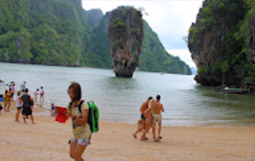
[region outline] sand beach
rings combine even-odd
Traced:
[[[159,142],[153,142],[151,131],[148,135],[149,140],[143,141],[138,140],[141,134],[140,132],[137,139],[132,138],[132,134],[136,129],[138,125],[123,123],[100,121],[100,131],[92,135],[92,143],[88,147],[83,155],[86,161],[173,161],[198,161],[202,160],[211,161],[250,161],[255,160],[255,127],[247,126],[231,126],[219,125],[197,126],[165,126],[162,130],[162,135],[163,139]],[[0,161],[69,161],[73,160],[69,156],[69,146],[67,142],[71,136],[71,120],[67,121],[65,124],[54,121],[55,118],[50,116],[41,116],[37,114],[45,110],[40,108],[35,108],[35,120],[38,124],[32,124],[30,119],[26,125],[22,122],[15,122],[14,119],[16,110],[13,104],[10,112],[2,112],[0,118]]]

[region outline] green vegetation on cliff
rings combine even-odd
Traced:
[[[108,39],[107,26],[108,15],[102,15],[101,11],[97,12],[96,10],[90,11],[85,11],[82,9],[80,0],[0,0],[0,62],[6,62],[40,64],[72,66],[85,66],[103,68],[111,68],[110,44]],[[173,67],[173,64],[184,64],[183,62],[167,54],[166,53],[162,46],[154,46],[160,49],[157,53],[150,51],[150,47],[146,44],[152,44],[151,40],[144,39],[146,43],[143,46],[142,53],[140,57],[140,69],[148,71],[158,71],[175,73],[190,74],[184,67]],[[166,61],[162,63],[160,58],[153,59],[153,62],[147,62],[144,58],[148,58],[151,53],[158,56],[168,57],[170,64]],[[150,33],[145,31],[145,37],[149,37]],[[160,65],[165,64],[164,67],[155,67]],[[155,38],[160,43],[157,37],[152,39],[155,43]],[[151,64],[154,66],[145,65],[143,64]]]
[[[188,41],[190,50],[193,58],[199,67],[198,72],[197,81],[202,84],[207,85],[218,85],[223,83],[227,84],[240,86],[247,82],[255,82],[255,66],[248,57],[248,40],[250,28],[249,24],[255,7],[255,0],[205,0],[202,7],[199,12],[197,18],[196,23],[191,25],[189,32],[189,39]]]
[[[141,70],[148,71],[163,72],[174,73],[191,74],[191,71],[188,65],[187,65],[177,57],[172,56],[168,54],[159,40],[159,39],[156,33],[152,31],[152,30],[146,22],[144,22],[144,39],[141,54],[140,56],[139,67]]]
[[[0,18],[1,23],[0,26],[0,61],[32,63],[41,64],[70,65],[81,65],[82,60],[81,49],[85,42],[87,37],[83,36],[87,34],[86,29],[88,25],[83,17],[83,9],[71,0],[18,0],[20,1],[12,0],[0,0],[1,11]]]

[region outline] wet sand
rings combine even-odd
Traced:
[[[150,140],[144,141],[139,141],[140,132],[137,139],[133,138],[132,133],[136,130],[137,126],[133,124],[100,121],[100,131],[92,135],[92,143],[88,147],[83,155],[86,161],[175,161],[198,161],[202,160],[211,161],[250,161],[255,160],[255,127],[215,125],[205,126],[197,126],[177,127],[171,126],[163,127],[162,132],[163,139],[159,142],[153,142],[151,132],[147,135]],[[67,144],[72,132],[70,120],[64,124],[54,121],[55,118],[50,116],[38,116],[38,113],[46,110],[35,108],[35,120],[38,124],[32,124],[30,119],[27,124],[14,121],[15,113],[15,109],[13,106],[11,112],[2,112],[0,118],[0,161],[71,161],[69,154],[69,145]]]

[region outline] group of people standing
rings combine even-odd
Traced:
[[[161,138],[162,139],[161,133],[162,121],[162,117],[161,112],[165,112],[164,111],[163,105],[160,102],[160,95],[156,95],[156,100],[151,97],[150,97],[142,104],[140,108],[141,116],[141,120],[139,120],[139,124],[142,126],[138,126],[138,129],[132,134],[134,138],[137,138],[137,133],[143,130],[144,130],[141,136],[140,140],[143,141],[147,140],[148,139],[146,136],[147,132],[152,128],[152,131],[154,142],[158,142]],[[156,125],[158,128],[158,133],[156,138],[156,136]]]
[[[40,90],[41,88],[40,92],[38,87],[34,93],[34,99],[36,103],[37,101],[38,94],[40,96],[39,100],[41,101],[39,102],[44,102],[44,90],[42,86],[41,86]]]
[[[26,89],[26,83],[25,81],[21,84],[20,88],[21,87],[20,91],[17,91],[17,95],[14,100],[15,90],[15,83],[13,82],[11,82],[9,86],[9,90],[6,89],[4,95],[1,97],[3,97],[4,107],[3,107],[5,112],[10,112],[10,108],[12,101],[15,101],[16,103],[17,112],[15,116],[15,120],[16,122],[20,122],[19,120],[20,112],[23,116],[24,123],[28,123],[26,122],[26,118],[27,118],[30,116],[31,119],[33,124],[35,124],[34,118],[32,113],[34,104],[37,100],[37,95],[40,95],[40,101],[43,102],[44,100],[44,90],[42,86],[41,85],[41,90],[37,89],[34,94],[34,100],[28,93],[29,91],[27,87]],[[0,107],[0,111],[1,113],[1,109]]]
[[[9,91],[7,88],[5,91],[3,99],[4,103],[4,111],[6,112],[10,112],[11,101],[13,101],[13,97],[15,92],[15,83],[13,82],[11,82],[9,86]]]

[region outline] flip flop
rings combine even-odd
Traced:
[[[144,138],[142,139],[139,140],[141,141],[146,141],[148,139]]]
[[[161,135],[160,137],[159,135],[158,139],[162,139]]]
[[[154,142],[159,142],[161,140],[154,140]]]
[[[135,139],[137,138],[135,134],[132,134]]]

